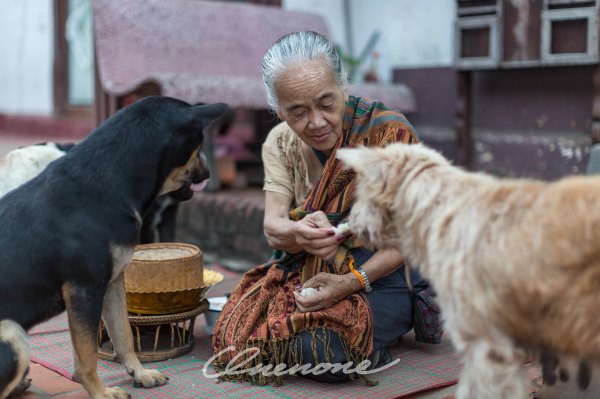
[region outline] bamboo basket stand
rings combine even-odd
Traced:
[[[193,334],[196,317],[208,310],[209,304],[205,297],[207,290],[224,278],[222,274],[203,267],[202,253],[198,247],[189,244],[175,243],[140,244],[136,247],[132,260],[124,271],[128,316],[134,338],[135,352],[141,362],[150,362],[166,360],[181,356],[192,350],[194,342]],[[117,361],[105,326],[101,323],[98,340],[99,357],[104,360]]]

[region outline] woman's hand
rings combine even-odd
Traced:
[[[294,291],[295,298],[297,307],[301,312],[314,311],[330,307],[355,292],[359,291],[361,287],[360,283],[356,277],[352,274],[339,275],[322,272],[307,280],[302,287],[305,288],[313,288],[318,290],[309,296],[302,296],[299,291]]]
[[[332,259],[335,255],[340,242],[346,239],[344,235],[336,236],[330,223],[325,214],[321,211],[317,211],[307,215],[301,220],[296,222],[295,233],[296,243],[307,252],[326,260]]]
[[[340,242],[344,239],[345,235],[336,236],[325,214],[320,211],[307,215],[301,220],[297,222],[289,219],[289,211],[291,204],[291,199],[279,193],[266,191],[265,196],[265,215],[263,225],[266,239],[271,247],[293,253],[304,251],[328,260],[334,257]]]

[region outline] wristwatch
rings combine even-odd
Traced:
[[[372,288],[369,282],[368,277],[365,271],[360,267],[358,267],[354,268],[359,272],[364,282],[364,292],[366,293],[370,293],[372,290]]]

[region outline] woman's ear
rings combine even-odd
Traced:
[[[343,97],[345,102],[347,102],[349,98],[349,95],[348,88],[344,88],[343,91]]]

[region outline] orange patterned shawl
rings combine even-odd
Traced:
[[[329,262],[304,252],[285,256],[257,267],[247,272],[230,297],[215,325],[213,335],[213,350],[215,354],[231,346],[236,348],[218,357],[213,365],[221,371],[234,356],[245,349],[253,347],[260,348],[260,355],[245,367],[261,364],[303,364],[289,348],[300,331],[312,331],[317,328],[329,329],[340,334],[345,345],[347,358],[356,365],[372,352],[373,333],[371,312],[364,293],[356,293],[327,309],[303,313],[296,310],[293,289],[321,271],[340,274],[349,272],[348,263],[354,259],[348,249],[352,247],[352,240],[347,240],[340,246],[335,262]],[[309,195],[304,205],[289,212],[292,220],[299,220],[307,214],[321,209],[335,226],[346,217],[353,202],[354,191],[353,172],[344,169],[342,164],[335,156],[335,150],[342,147],[381,146],[394,142],[415,143],[418,139],[411,125],[399,112],[387,109],[379,102],[370,103],[350,95],[346,108],[343,124],[343,132],[325,166],[321,179]],[[260,375],[250,376],[243,374],[228,379],[249,379],[262,384],[270,381]],[[276,385],[282,382],[280,377],[273,380]]]

